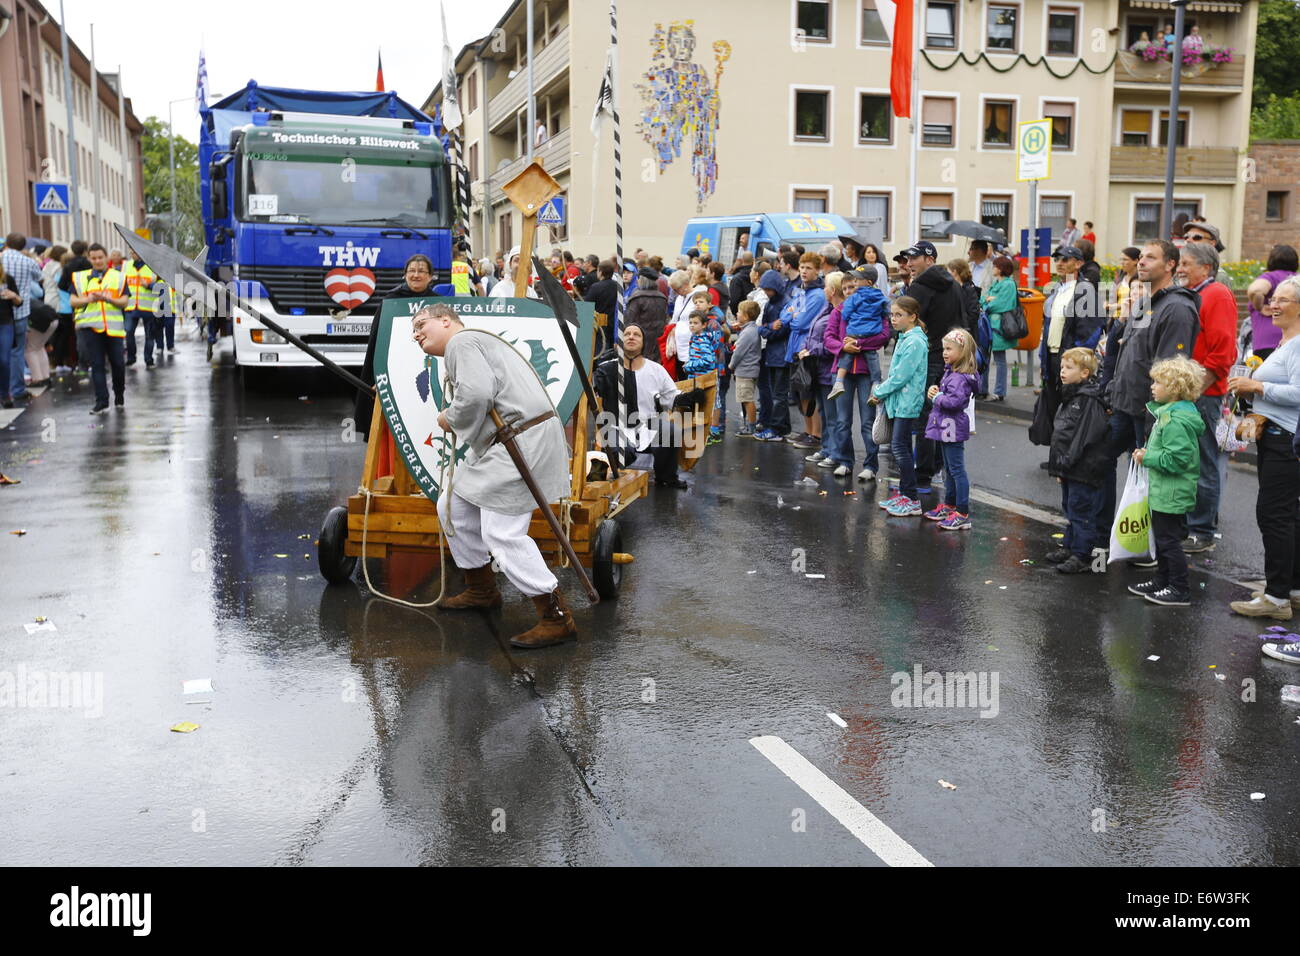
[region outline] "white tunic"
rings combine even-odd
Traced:
[[[492,334],[467,329],[452,336],[443,359],[446,377],[451,386],[452,400],[445,413],[460,442],[469,442],[471,449],[465,461],[454,470],[454,493],[482,509],[508,515],[530,513],[537,505],[503,444],[490,444],[497,430],[489,413],[493,406],[505,421],[520,424],[552,409],[548,395],[526,360],[512,347]],[[546,500],[554,502],[570,493],[569,456],[562,423],[556,416],[522,433],[516,440]]]

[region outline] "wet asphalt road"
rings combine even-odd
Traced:
[[[506,583],[504,612],[455,616],[401,608],[368,595],[364,586],[328,588],[317,573],[313,542],[324,514],[356,489],[364,446],[344,442],[350,399],[320,373],[303,373],[270,390],[244,393],[232,368],[209,368],[197,343],[186,341],[161,370],[129,369],[128,412],[91,420],[89,385],[55,387],[0,434],[0,469],[24,482],[0,490],[4,534],[0,673],[73,671],[103,674],[102,716],[54,707],[0,707],[0,861],[33,864],[884,864],[877,854],[749,742],[778,736],[931,864],[1300,864],[1300,708],[1279,702],[1281,685],[1300,682],[1300,670],[1260,657],[1259,624],[1231,616],[1225,602],[1244,595],[1232,581],[1261,577],[1252,471],[1232,471],[1220,550],[1194,562],[1192,609],[1158,609],[1124,592],[1141,571],[1063,578],[1041,562],[1056,527],[1033,518],[1059,501],[1019,423],[984,417],[968,454],[976,486],[1008,500],[976,506],[974,531],[948,535],[927,522],[886,519],[873,490],[806,467],[793,448],[731,439],[707,452],[686,493],[656,489],[625,513],[625,544],[636,556],[618,601],[589,608],[563,571],[582,635],[576,643],[537,652],[507,650],[505,638],[531,624],[531,607]],[[964,707],[893,707],[891,676],[925,670],[997,674],[997,716]],[[372,563],[374,584],[427,602],[439,583],[431,562],[408,559],[401,567]],[[183,679],[211,678],[213,692],[182,696]],[[38,615],[51,618],[58,630],[24,631]],[[167,729],[187,719],[201,726],[189,735]],[[1255,681],[1255,702],[1243,702],[1243,680]],[[819,488],[794,486],[807,473]]]

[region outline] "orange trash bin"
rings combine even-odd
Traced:
[[[1016,349],[1021,350],[1036,351],[1041,341],[1044,320],[1043,313],[1043,307],[1046,297],[1041,293],[1035,290],[1022,287],[1018,289],[1019,302],[1024,312],[1028,329],[1028,334],[1017,342]]]

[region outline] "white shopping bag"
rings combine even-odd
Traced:
[[[1155,553],[1153,540],[1150,530],[1150,519],[1148,470],[1143,466],[1131,460],[1126,482],[1115,512],[1112,528],[1108,564],[1120,560],[1136,559],[1155,560]]]
[[[969,434],[973,435],[976,434],[976,420],[975,413],[976,405],[974,395],[972,395],[969,401],[966,411],[969,427]]]

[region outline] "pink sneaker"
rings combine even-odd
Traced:
[[[925,519],[938,522],[942,522],[947,518],[949,514],[955,511],[953,507],[946,504],[941,504],[924,514]]]

